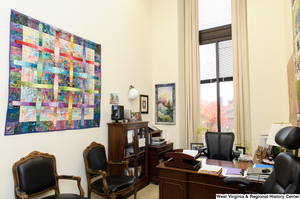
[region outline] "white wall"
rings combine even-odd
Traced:
[[[281,0],[266,0],[262,1],[258,0],[247,1],[248,10],[248,24],[249,58],[250,92],[251,111],[252,133],[252,151],[254,152],[260,143],[260,138],[258,137],[262,134],[268,134],[272,123],[281,121],[285,122],[289,122],[289,104],[288,97],[287,74],[287,70],[286,66],[292,54],[293,49],[292,44],[292,26],[291,1]]]
[[[184,101],[183,97],[184,93],[183,68],[184,67],[183,58],[184,54],[183,47],[184,36],[183,31],[183,1],[181,0],[176,1],[172,0],[152,0],[152,30],[153,34],[152,47],[153,79],[153,89],[152,94],[155,95],[155,91],[154,84],[158,84],[175,83],[176,93],[176,125],[156,125],[158,128],[166,130],[167,140],[174,142],[174,148],[186,148],[184,127],[185,129],[184,119]],[[153,101],[153,106],[155,106],[155,101]],[[155,121],[154,116],[153,114],[153,121]]]
[[[115,0],[111,1],[103,0],[91,0],[87,1],[75,0],[54,0],[46,2],[35,0],[18,0],[12,1],[0,0],[0,24],[1,28],[0,35],[1,40],[0,51],[0,63],[1,69],[0,78],[1,90],[0,117],[2,133],[0,133],[0,154],[1,160],[0,179],[0,198],[10,199],[14,198],[12,167],[13,163],[34,150],[50,153],[57,157],[58,174],[72,174],[81,176],[83,189],[87,192],[85,172],[82,151],[94,140],[107,146],[107,127],[106,123],[111,122],[110,115],[109,92],[119,93],[120,99],[120,104],[133,111],[139,111],[139,99],[132,102],[127,101],[127,96],[131,83],[142,94],[146,94],[153,99],[152,90],[153,86],[152,81],[152,8],[151,1],[145,0]],[[102,45],[102,88],[101,111],[101,123],[99,128],[42,133],[8,136],[4,136],[5,123],[8,94],[9,54],[9,34],[10,12],[11,8],[15,10],[39,20],[77,35]],[[153,120],[153,105],[150,103],[149,114],[143,114],[143,120]],[[69,187],[67,182],[62,182],[62,188],[66,187],[71,190],[77,191],[76,185]]]

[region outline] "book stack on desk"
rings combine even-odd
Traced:
[[[218,166],[205,164],[206,165],[204,165],[197,171],[200,173],[205,174],[219,176],[222,171],[222,167]]]
[[[151,145],[154,146],[161,146],[165,144],[166,144],[165,139],[160,137],[154,137],[153,136]]]

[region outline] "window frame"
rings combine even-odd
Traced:
[[[217,120],[218,132],[221,132],[221,117],[220,96],[220,82],[233,81],[233,76],[231,77],[224,77],[220,78],[219,75],[219,51],[218,46],[219,42],[230,40],[232,40],[232,29],[231,24],[227,24],[229,25],[225,25],[213,28],[203,30],[199,30],[199,47],[202,45],[214,43],[215,44],[216,54],[216,78],[209,79],[205,80],[200,80],[200,86],[201,88],[201,84],[212,83],[216,82],[217,92],[217,114],[218,118]]]

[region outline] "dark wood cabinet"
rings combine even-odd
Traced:
[[[148,168],[148,172],[149,180],[152,182],[157,183],[159,182],[158,175],[157,171],[156,166],[165,161],[166,161],[166,158],[164,156],[165,153],[170,151],[173,150],[173,143],[167,143],[167,144],[160,146],[149,146],[148,149],[148,163],[149,161]]]
[[[125,160],[129,162],[129,167],[132,171],[134,175],[138,177],[137,185],[139,190],[148,185],[149,184],[148,171],[148,121],[139,121],[141,122],[117,123],[108,123],[108,159],[114,161],[120,161]],[[121,165],[120,167],[110,168],[110,173],[114,175],[127,174],[127,172]],[[123,194],[124,199],[125,198],[132,194],[133,190],[128,193]]]
[[[158,137],[161,138],[162,136],[162,130],[156,130],[158,131],[153,131],[149,133],[150,138],[149,139],[150,145],[148,148],[148,172],[149,180],[152,182],[157,183],[159,182],[157,172],[156,166],[165,161],[169,158],[167,158],[164,157],[164,153],[168,152],[172,150],[173,150],[173,143],[169,143],[158,146],[152,144],[153,139]]]

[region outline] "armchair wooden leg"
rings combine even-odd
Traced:
[[[88,190],[88,199],[91,199],[91,192],[92,191]]]
[[[135,188],[134,199],[136,199],[137,189],[137,185],[135,185]]]

